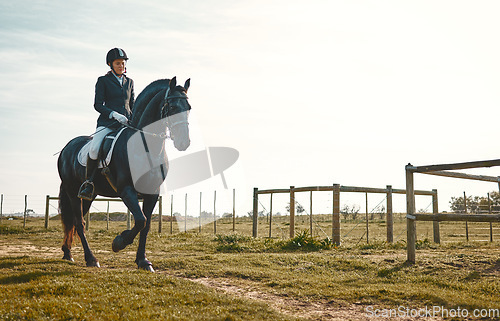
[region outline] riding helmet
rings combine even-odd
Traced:
[[[123,49],[119,48],[113,48],[107,53],[106,58],[106,63],[107,65],[111,65],[115,59],[123,59],[128,60],[128,59],[127,55]]]

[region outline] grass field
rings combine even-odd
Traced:
[[[75,263],[61,261],[62,228],[57,220],[51,220],[49,230],[43,229],[43,219],[30,219],[25,230],[20,220],[2,220],[0,227],[0,303],[0,320],[9,320],[301,320],[368,319],[370,309],[396,309],[400,307],[415,309],[437,306],[453,311],[459,308],[468,310],[471,316],[474,310],[497,312],[500,307],[500,247],[499,236],[493,243],[481,241],[489,239],[489,224],[469,224],[469,235],[485,234],[464,242],[465,223],[441,223],[443,245],[432,244],[432,224],[418,225],[417,265],[406,265],[405,221],[396,218],[393,244],[385,244],[385,225],[382,221],[369,223],[370,244],[366,243],[365,224],[357,222],[342,222],[343,245],[336,247],[323,241],[324,237],[332,232],[327,217],[317,216],[313,228],[318,237],[310,238],[304,230],[310,225],[307,217],[297,219],[297,237],[292,240],[278,237],[289,232],[286,217],[275,218],[276,238],[264,238],[268,233],[265,217],[259,224],[259,238],[251,239],[251,221],[247,218],[239,218],[232,234],[232,220],[217,221],[217,236],[213,232],[213,223],[202,226],[202,232],[177,233],[184,225],[173,224],[175,234],[170,234],[170,222],[163,222],[163,233],[158,235],[156,222],[148,240],[148,256],[158,273],[153,274],[137,270],[134,263],[137,241],[121,253],[112,253],[110,244],[115,235],[125,228],[125,222],[111,222],[107,231],[105,221],[92,221],[88,235],[90,244],[101,264],[101,268],[86,268],[79,240],[74,246]]]

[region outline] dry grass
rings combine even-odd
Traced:
[[[232,234],[232,220],[217,222],[218,237],[213,234],[213,224],[204,226],[201,234],[195,232],[170,234],[169,222],[163,222],[164,233],[158,235],[155,224],[148,240],[148,256],[159,273],[149,274],[137,271],[134,263],[136,242],[121,253],[110,252],[111,241],[125,226],[125,222],[110,222],[110,231],[106,230],[106,222],[91,222],[89,242],[102,265],[101,269],[85,268],[80,244],[75,244],[75,264],[60,261],[62,234],[59,221],[51,221],[49,230],[43,229],[43,220],[30,220],[25,231],[14,221],[1,221],[0,262],[2,291],[0,295],[0,319],[97,319],[108,320],[123,319],[239,320],[294,319],[299,318],[327,320],[337,318],[366,319],[366,306],[373,305],[380,308],[443,306],[449,308],[500,309],[500,246],[499,242],[463,242],[463,224],[441,224],[442,239],[448,242],[441,245],[432,243],[432,226],[418,225],[417,265],[407,265],[404,237],[394,244],[385,244],[385,226],[382,222],[370,224],[370,243],[366,244],[362,223],[350,222],[341,224],[346,234],[351,227],[353,239],[346,238],[340,247],[321,245],[322,238],[310,239],[300,230],[308,225],[308,221],[298,219],[297,238],[293,240],[283,239],[251,238],[251,221],[244,217],[236,223],[236,234]],[[288,231],[285,218],[274,221]],[[308,241],[311,247],[307,249],[295,246]],[[266,224],[264,217],[259,227],[263,235]],[[397,220],[395,230],[404,228],[404,223]],[[325,233],[329,223],[324,221]]]

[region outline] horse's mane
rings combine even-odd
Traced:
[[[139,121],[141,116],[148,104],[155,95],[162,90],[166,89],[169,85],[170,79],[161,79],[155,81],[151,83],[145,88],[141,92],[138,96],[134,103],[132,118],[132,125],[136,126]]]

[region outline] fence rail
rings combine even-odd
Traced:
[[[163,197],[159,195],[158,204],[158,214],[159,216],[158,233],[162,233],[163,213]],[[214,235],[217,231],[217,194],[214,190],[213,203],[213,223]],[[51,200],[58,200],[59,198],[48,195],[46,196],[45,215],[45,228],[48,228],[49,216],[49,204]],[[121,198],[97,198],[93,201],[104,202],[108,202],[107,219],[109,225],[109,202],[122,202]],[[233,231],[235,231],[235,221],[236,213],[235,209],[236,193],[235,189],[233,189],[232,199],[233,197],[232,212],[232,219]],[[188,195],[186,192],[184,203],[184,231],[187,231],[187,225],[188,217],[187,213]],[[171,197],[170,216],[170,233],[173,234],[173,225],[174,219],[173,204],[174,202],[172,193]],[[199,229],[201,232],[202,220],[202,192],[200,192],[200,201],[199,224]],[[131,216],[130,211],[127,210],[127,229],[130,229],[131,221]],[[91,216],[89,212],[86,217],[86,228],[88,231],[90,224]],[[139,199],[139,203],[143,200]]]
[[[45,216],[45,220],[44,227],[47,229],[49,226],[49,204],[51,200],[59,200],[59,197],[56,197],[48,195],[46,197]],[[97,198],[93,201],[102,202],[108,202],[107,211],[107,224],[109,228],[109,202],[122,202],[122,200],[118,198]],[[158,202],[159,214],[159,233],[161,233],[162,211],[162,196],[159,196]],[[88,231],[90,227],[91,218],[90,209],[86,216],[86,230]],[[131,223],[131,215],[129,210],[127,210],[126,220],[127,222],[127,229],[130,229]],[[142,199],[139,199],[139,202],[142,202]]]
[[[357,187],[353,186],[342,186],[339,184],[334,184],[330,186],[318,186],[298,187],[292,186],[288,189],[272,189],[260,190],[255,186],[253,193],[253,222],[252,237],[258,237],[258,198],[260,194],[271,194],[271,200],[269,226],[269,237],[271,237],[272,219],[272,195],[276,193],[289,193],[290,197],[290,219],[289,232],[290,238],[293,238],[295,233],[295,193],[302,192],[310,192],[311,205],[310,218],[310,231],[312,236],[313,217],[312,212],[312,192],[317,191],[329,191],[333,193],[332,203],[332,241],[336,244],[341,244],[340,208],[340,192],[359,192],[366,193],[368,199],[368,193],[382,193],[387,195],[386,219],[387,225],[387,242],[393,242],[394,238],[393,233],[393,218],[392,193],[405,194],[408,190],[400,189],[393,189],[391,185],[387,185],[386,188]],[[430,191],[416,190],[412,192],[417,195],[428,195],[432,196],[433,208],[433,213],[438,214],[438,208],[437,189]],[[369,242],[368,217],[368,206],[367,204],[366,219],[366,232],[367,242]],[[368,204],[368,200],[365,202]]]
[[[405,166],[406,178],[407,218],[407,261],[410,263],[415,263],[416,241],[416,221],[433,221],[435,227],[434,236],[435,242],[439,243],[439,221],[466,221],[466,238],[469,239],[468,226],[467,221],[482,222],[500,222],[500,215],[490,214],[439,214],[435,212],[431,215],[416,214],[415,205],[414,173],[418,173],[448,177],[475,180],[489,182],[497,182],[500,189],[500,178],[491,176],[479,175],[474,175],[451,171],[454,170],[487,167],[500,166],[500,159],[495,160],[479,161],[459,163],[419,166],[414,166],[410,164]],[[464,209],[467,210],[467,199],[464,191]],[[490,223],[490,242],[493,238],[492,226]]]

